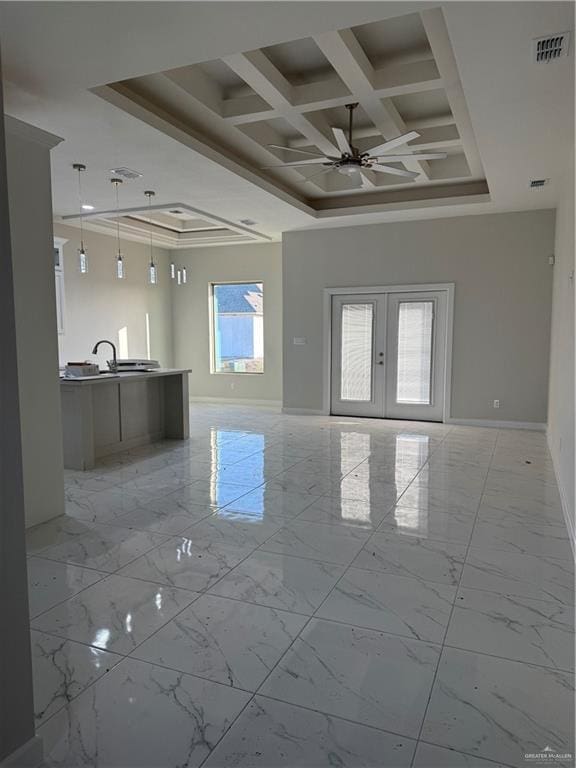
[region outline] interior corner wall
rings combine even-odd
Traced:
[[[190,395],[192,399],[247,401],[279,405],[282,399],[282,286],[281,245],[277,243],[199,248],[171,251],[176,265],[187,269],[187,284],[178,286],[172,281],[173,332],[175,366],[193,369],[190,378]],[[210,357],[210,332],[209,285],[215,282],[262,282],[264,294],[264,372],[260,374],[211,374]]]
[[[284,408],[323,412],[323,288],[333,287],[377,286],[455,282],[451,418],[546,423],[547,405],[552,272],[549,259],[554,247],[554,211],[545,210],[287,232],[283,241],[283,290]],[[294,337],[306,337],[307,344],[293,345]],[[493,410],[493,400],[500,400],[500,410]]]
[[[2,367],[0,377],[0,602],[2,606],[2,618],[0,627],[0,765],[26,750],[34,738],[35,727],[28,599],[24,523],[23,457],[21,447],[21,433],[15,305],[10,230],[9,196],[6,168],[6,148],[3,118],[0,114],[0,358]],[[0,61],[0,110],[3,106],[2,75]]]
[[[60,393],[57,343],[52,218],[50,156],[48,147],[9,129],[7,124],[6,137],[7,167],[13,271],[22,444],[25,515],[27,527],[60,516],[64,511],[63,462]]]
[[[567,525],[574,542],[576,528],[575,507],[575,378],[575,270],[574,159],[568,158],[567,165],[568,172],[564,181],[561,200],[557,209],[552,314],[548,421],[548,441],[563,502]]]
[[[121,244],[127,277],[121,280],[116,277],[116,237],[84,230],[84,242],[88,257],[88,272],[81,275],[78,266],[79,228],[55,223],[54,234],[68,241],[63,245],[64,263],[64,333],[59,336],[59,354],[61,366],[69,361],[92,359],[91,350],[99,339],[109,339],[116,344],[120,356],[119,332],[124,328],[123,335],[127,340],[129,357],[147,358],[147,315],[151,358],[159,360],[162,366],[169,367],[173,364],[169,272],[169,255],[165,249],[153,249],[158,279],[157,285],[150,285],[148,280],[149,248],[146,244],[125,240]],[[111,351],[104,345],[98,355],[100,366],[105,367]]]

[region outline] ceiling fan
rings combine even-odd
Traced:
[[[327,166],[324,170],[303,180],[307,182],[332,171],[336,171],[356,182],[355,187],[372,187],[363,171],[373,171],[401,176],[412,180],[418,177],[419,173],[388,165],[388,163],[401,163],[408,160],[429,160],[446,158],[446,153],[398,154],[394,155],[386,153],[419,137],[419,133],[412,131],[385,142],[362,154],[353,144],[353,123],[354,111],[358,106],[358,102],[345,105],[349,112],[348,136],[341,128],[332,127],[332,130],[340,155],[325,155],[318,152],[272,144],[268,145],[274,148],[292,151],[311,156],[309,159],[285,163],[280,165],[266,166],[266,168],[296,168],[317,165]]]

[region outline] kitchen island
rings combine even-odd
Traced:
[[[159,369],[153,371],[109,373],[94,376],[61,379],[61,391],[64,455],[64,467],[71,469],[83,470],[92,469],[99,458],[162,439],[186,440],[189,436],[189,420],[188,369]]]

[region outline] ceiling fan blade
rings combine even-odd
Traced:
[[[322,165],[330,161],[325,158],[318,159],[313,159],[298,161],[291,162],[282,164],[278,164],[270,166],[264,166],[260,168],[264,169],[277,168],[298,167],[310,165]]]
[[[415,131],[412,131],[385,142],[369,150],[370,154],[374,156],[384,153],[396,147],[407,143],[419,137],[419,133]]]
[[[370,155],[367,159],[371,160],[392,161],[421,160],[444,159],[447,157],[447,153],[415,153],[413,154],[385,155],[377,156]]]
[[[347,154],[352,155],[353,153],[352,149],[344,132],[342,129],[333,127],[332,131],[338,147],[343,154]]]
[[[416,172],[408,171],[390,166],[378,164],[374,164],[370,166],[371,170],[378,172],[391,174],[413,179],[417,178],[420,174]]]
[[[322,153],[285,146],[273,144],[269,144],[268,146],[273,148],[296,152],[317,157],[323,157]]]

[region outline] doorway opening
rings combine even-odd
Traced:
[[[442,421],[449,416],[449,405],[453,284],[343,289],[328,289],[330,296],[330,413],[336,415],[414,420]]]

